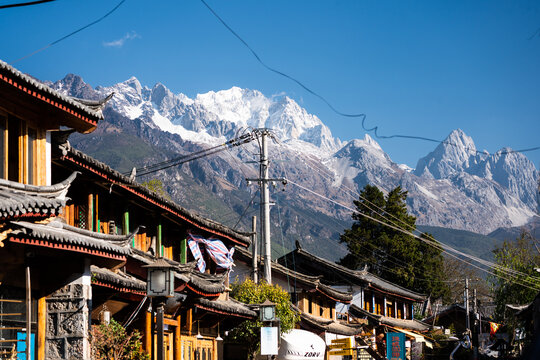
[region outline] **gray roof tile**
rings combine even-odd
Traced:
[[[75,171],[70,177],[60,183],[49,186],[44,186],[28,185],[3,179],[0,179],[0,218],[6,219],[10,219],[26,216],[54,216],[59,214],[66,201],[66,194],[71,183],[75,178],[77,174]]]

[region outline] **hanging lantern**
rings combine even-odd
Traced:
[[[174,266],[170,265],[167,261],[162,258],[158,258],[153,264],[142,266],[147,268],[147,297],[174,297],[174,271],[173,273]]]

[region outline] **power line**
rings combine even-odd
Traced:
[[[386,226],[410,236],[411,236],[436,248],[453,257],[493,276],[501,278],[508,281],[512,281],[520,285],[535,290],[539,289],[536,287],[531,287],[517,280],[513,274],[520,273],[514,270],[506,268],[477,258],[473,256],[461,252],[451,247],[435,241],[428,240],[403,229],[387,223],[366,214],[360,212],[359,214],[382,225]],[[288,179],[288,182],[296,186],[317,196],[349,210],[355,212],[355,210],[351,208],[305,187]],[[478,266],[463,259],[452,253],[454,252],[475,261],[481,260],[482,265],[501,271],[507,276],[513,277],[511,279]],[[530,283],[527,279],[522,279],[526,281]]]
[[[387,135],[378,135],[378,125],[368,129],[365,125],[367,115],[364,113],[344,113],[336,108],[324,97],[317,92],[313,90],[294,77],[272,67],[266,64],[252,47],[220,16],[205,0],[200,0],[204,5],[232,35],[234,35],[252,54],[261,65],[268,70],[276,74],[292,81],[308,92],[322,101],[334,112],[339,115],[345,117],[362,119],[361,124],[363,129],[367,132],[373,132],[376,138],[381,139],[387,139],[398,138],[420,140],[438,143],[444,143],[456,146],[460,146],[457,144],[417,135],[405,135],[401,134]],[[519,153],[539,150],[540,146],[531,148],[519,150],[510,150],[499,152],[500,154]],[[475,154],[484,154],[486,153],[475,150]]]
[[[204,149],[194,153],[177,157],[169,160],[147,166],[142,168],[142,172],[136,174],[137,177],[146,175],[170,168],[176,166],[221,152],[231,147],[239,146],[247,143],[253,140],[255,136],[253,133],[248,133],[230,140],[224,143],[208,149]]]
[[[72,36],[100,22],[106,18],[118,9],[126,0],[121,0],[117,5],[104,15],[98,19],[72,32],[60,38],[41,48],[18,59],[10,63],[11,66],[16,63],[32,56]]]
[[[57,0],[40,0],[36,1],[33,1],[29,2],[12,4],[6,5],[0,5],[0,9],[2,9],[18,7],[28,6],[41,4],[44,3],[56,1]]]

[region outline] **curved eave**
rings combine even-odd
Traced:
[[[11,236],[9,239],[10,242],[42,247],[68,251],[86,254],[94,256],[108,258],[120,261],[126,261],[126,256],[120,254],[114,253],[100,249],[96,249],[77,245],[63,243],[59,243],[42,239],[37,239],[25,236],[21,237],[17,237]]]
[[[102,111],[95,111],[71,98],[65,96],[45,85],[24,74],[2,61],[0,61],[0,92],[2,95],[2,105],[13,111],[26,117],[39,119],[40,123],[47,128],[53,129],[59,126],[65,126],[73,128],[79,132],[86,133],[93,131],[96,127],[99,120],[103,119]]]

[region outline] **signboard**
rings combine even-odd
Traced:
[[[352,339],[350,338],[342,338],[338,339],[335,339],[331,340],[331,345],[329,345],[330,351],[329,350],[329,355],[337,355],[344,356],[348,355],[352,356],[353,354],[352,343]]]
[[[278,327],[261,327],[261,355],[278,355]]]
[[[405,334],[401,333],[386,333],[386,345],[387,349],[386,351],[388,360],[406,360],[405,353],[406,355],[405,342]]]

